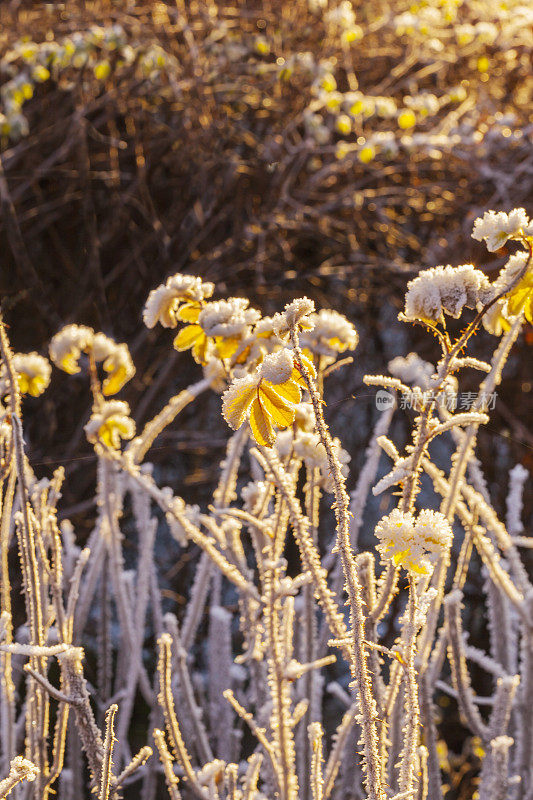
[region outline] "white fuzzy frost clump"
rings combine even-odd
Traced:
[[[479,303],[485,304],[491,296],[492,290],[489,280],[483,272],[474,268],[470,263],[456,267],[450,266],[439,266],[423,271],[413,280],[409,282],[405,299],[405,317],[412,320],[419,319],[437,322],[441,320],[443,314],[447,314],[455,318],[459,318],[464,308],[476,308]]]
[[[208,282],[204,282],[198,277],[178,273],[170,277],[166,282],[150,292],[143,313],[143,322],[149,328],[153,328],[159,321],[163,327],[175,328],[178,320],[176,315],[181,305],[188,302],[199,303],[213,294],[215,284]]]
[[[392,560],[395,566],[401,566],[412,574],[417,575],[430,574],[434,557],[451,545],[452,531],[449,523],[441,513],[426,509],[421,511],[416,518],[411,512],[403,512],[397,508],[380,520],[375,529],[375,534],[379,540],[378,548],[384,560]]]
[[[275,314],[272,319],[273,329],[275,334],[281,337],[286,336],[291,329],[297,327],[301,330],[308,330],[312,328],[312,324],[309,317],[315,310],[314,302],[306,297],[295,299],[295,300],[285,306],[284,312]]]
[[[260,377],[274,384],[281,384],[286,382],[291,376],[294,367],[292,351],[282,349],[275,353],[266,355],[260,367]]]
[[[524,208],[515,208],[510,213],[489,211],[485,212],[482,218],[477,218],[474,223],[472,238],[478,241],[485,240],[487,248],[491,253],[499,249],[510,239],[533,233],[533,227],[528,218]]]
[[[216,301],[208,304],[199,314],[198,323],[202,328],[206,335],[212,337],[219,336],[227,338],[234,337],[242,338],[248,331],[249,327],[259,321],[260,315],[256,309],[248,308],[249,302],[246,298],[229,298],[231,299]]]
[[[85,430],[88,440],[93,443],[100,441],[109,447],[115,449],[119,448],[121,439],[131,439],[135,434],[135,423],[131,418],[129,405],[123,401],[112,400],[103,403],[94,411],[89,421],[85,426]]]
[[[14,355],[12,361],[13,367],[17,374],[19,389],[23,394],[29,394],[36,397],[42,394],[50,383],[51,371],[51,365],[47,359],[35,352],[28,353],[18,353]],[[5,385],[0,373],[0,393],[3,394],[7,387],[7,381]]]
[[[513,285],[523,271],[529,260],[529,253],[526,251],[519,251],[513,254],[502,268],[498,276],[493,285],[494,289],[494,296],[495,296],[513,287]]]
[[[400,356],[395,358],[388,363],[388,369],[391,375],[408,384],[414,384],[424,390],[429,388],[431,377],[435,371],[434,365],[420,358],[417,353],[411,352],[405,358]]]
[[[93,330],[85,326],[72,324],[66,326],[53,337],[49,346],[49,352],[52,362],[61,369],[70,374],[75,374],[79,372],[80,368],[78,362],[82,352],[92,343],[94,334]]]
[[[314,353],[335,359],[339,353],[355,349],[358,342],[358,335],[354,327],[346,317],[336,311],[323,309],[317,313],[311,314],[308,319],[312,326],[312,330],[303,332],[300,338],[301,346],[310,350]]]

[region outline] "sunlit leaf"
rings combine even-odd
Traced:
[[[120,366],[112,372],[103,382],[102,390],[104,395],[107,396],[115,394],[123,387],[127,379],[127,370],[125,366]]]
[[[194,358],[199,364],[204,365],[207,363],[207,352],[208,338],[202,331],[202,335],[198,337],[192,349],[192,353]]]
[[[295,416],[295,408],[276,392],[274,388],[268,382],[263,381],[260,388],[261,399],[264,409],[270,416],[273,422],[281,428],[285,428],[289,426],[293,423]]]
[[[176,314],[176,318],[183,322],[196,323],[198,319],[201,309],[200,303],[190,302],[191,303],[186,303],[180,307]]]
[[[275,392],[280,396],[291,403],[296,404],[300,402],[301,396],[301,391],[298,385],[291,379],[283,383],[275,385]]]
[[[217,352],[219,356],[222,359],[231,357],[236,351],[239,345],[240,341],[238,338],[230,338],[216,337],[215,342],[216,340]]]
[[[250,424],[253,436],[257,443],[264,446],[271,447],[274,443],[275,437],[271,421],[261,405],[260,401],[256,398],[251,407],[250,420]]]
[[[229,425],[236,430],[241,427],[245,420],[248,409],[256,396],[257,389],[255,385],[251,385],[243,388],[243,390],[234,396],[224,407],[224,416]]]
[[[183,351],[192,347],[200,336],[205,336],[205,335],[202,329],[199,325],[193,324],[183,328],[174,340],[174,347],[179,351]]]

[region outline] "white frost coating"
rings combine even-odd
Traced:
[[[94,332],[90,327],[72,324],[66,326],[53,337],[49,346],[49,352],[52,362],[61,369],[73,375],[81,370],[78,363],[82,351],[86,349],[93,341]]]
[[[519,463],[509,472],[509,491],[507,499],[507,525],[508,531],[511,536],[519,534],[523,532],[524,528],[521,517],[523,506],[523,491],[524,485],[529,476],[529,471]]]
[[[524,269],[529,259],[529,253],[526,251],[519,251],[511,256],[501,270],[496,280],[493,285],[494,289],[494,297],[511,287],[518,278]]]
[[[389,515],[382,518],[376,526],[375,533],[379,540],[378,548],[384,560],[392,559],[395,565],[400,565],[412,573],[417,574],[428,574],[432,568],[433,557],[444,551],[450,544],[452,537],[451,526],[441,513],[426,509],[422,510],[416,519],[411,512],[403,512],[396,507]]]
[[[258,321],[260,317],[259,312],[252,308],[248,308],[249,302],[246,298],[229,298],[231,299],[216,301],[208,304],[200,313],[198,322],[207,336],[242,337],[248,332],[249,327]]]
[[[214,284],[202,281],[199,277],[177,273],[169,278],[166,282],[150,292],[143,313],[143,322],[149,328],[153,328],[159,321],[163,327],[175,328],[177,324],[177,314],[180,303],[189,302],[199,302],[211,296],[214,290]]]
[[[411,352],[405,358],[400,356],[395,358],[388,363],[388,370],[394,377],[398,378],[403,382],[416,385],[425,390],[429,388],[431,376],[435,373],[435,367],[429,362],[423,360],[415,352]]]
[[[120,447],[120,439],[131,439],[135,434],[135,424],[130,415],[130,406],[125,401],[112,400],[101,404],[99,408],[93,412],[89,421],[85,426],[85,430],[88,440],[94,443],[100,440],[112,447],[116,448]]]
[[[273,328],[276,335],[285,337],[290,329],[298,326],[302,329],[307,330],[312,327],[309,317],[315,310],[314,302],[306,297],[296,299],[285,306],[284,312],[275,314],[272,320]]]
[[[260,368],[260,374],[262,378],[274,384],[281,384],[290,379],[294,366],[292,353],[285,348],[275,353],[265,356]]]
[[[317,313],[309,315],[308,320],[312,326],[312,330],[303,332],[300,337],[301,348],[306,348],[317,354],[336,359],[337,354],[349,350],[354,350],[358,343],[358,335],[354,327],[345,316],[335,311],[323,309]]]
[[[39,396],[47,388],[50,382],[51,370],[51,366],[48,360],[34,351],[29,353],[17,353],[13,355],[12,362],[13,366],[19,377],[19,388],[21,392],[30,394],[33,396]],[[5,380],[5,373],[3,369],[0,372],[0,394],[4,393],[7,387]]]
[[[502,212],[487,211],[482,218],[477,218],[474,223],[472,238],[478,241],[485,240],[487,248],[491,253],[499,249],[511,238],[518,237],[527,231],[530,223],[524,208],[517,208],[512,210],[509,214]]]
[[[450,266],[438,266],[421,272],[413,281],[409,282],[405,299],[405,316],[409,319],[426,319],[438,322],[444,313],[458,319],[464,308],[475,308],[482,297],[486,297],[490,289],[490,283],[486,275],[469,264],[456,267]]]
[[[409,475],[412,468],[412,456],[399,459],[392,470],[379,480],[372,490],[372,495],[377,496],[387,489],[405,480]]]

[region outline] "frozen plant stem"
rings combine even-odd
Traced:
[[[335,504],[335,513],[337,525],[337,544],[340,551],[349,599],[353,642],[353,652],[352,671],[357,687],[360,706],[366,785],[370,800],[384,800],[385,796],[381,775],[376,727],[377,713],[367,666],[367,657],[365,649],[365,621],[361,589],[357,575],[354,557],[351,548],[349,522],[349,500],[339,462],[334,455],[331,436],[324,420],[322,409],[322,402],[313,378],[304,367],[296,329],[292,327],[290,334],[298,369],[303,376],[312,401],[318,433],[325,449],[334,484]]]
[[[415,614],[417,601],[416,584],[412,576],[409,576],[409,592],[404,630],[405,644],[404,659],[406,666],[405,713],[405,720],[403,734],[405,743],[401,756],[399,779],[400,792],[408,794],[414,792],[416,785],[416,756],[418,748],[419,726],[420,717],[417,680],[415,668],[416,634]]]
[[[112,759],[115,740],[114,731],[114,718],[118,710],[118,706],[115,703],[108,708],[105,717],[105,736],[103,750],[103,760],[101,772],[100,788],[98,800],[108,800],[112,781]]]

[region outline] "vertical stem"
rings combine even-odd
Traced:
[[[357,575],[353,553],[351,547],[349,523],[349,499],[345,487],[345,480],[338,462],[334,455],[331,436],[323,418],[321,399],[313,379],[307,372],[302,362],[302,355],[296,330],[292,328],[290,335],[294,350],[296,364],[306,383],[312,402],[319,436],[325,449],[334,483],[335,507],[338,541],[350,604],[350,613],[354,643],[352,669],[359,693],[366,785],[370,800],[384,800],[385,796],[381,775],[376,726],[377,712],[367,665],[364,628],[365,618],[360,584]]]
[[[405,643],[404,660],[406,664],[405,698],[405,721],[404,732],[405,742],[401,758],[399,778],[399,792],[412,793],[416,787],[416,759],[418,747],[418,731],[420,714],[419,705],[417,679],[415,668],[416,634],[415,616],[416,610],[416,584],[412,576],[409,576],[409,589],[408,604],[404,629]]]

